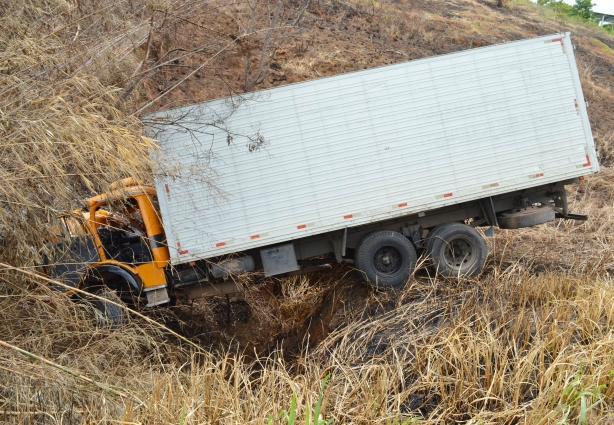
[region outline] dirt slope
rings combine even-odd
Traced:
[[[575,19],[556,16],[551,10],[538,7],[528,2],[512,2],[498,9],[493,1],[456,0],[452,1],[413,1],[401,0],[392,2],[340,1],[318,1],[311,4],[296,30],[291,32],[275,55],[270,74],[257,89],[266,88],[331,75],[447,53],[509,41],[571,30],[577,48],[576,55],[580,68],[594,80],[596,86],[609,92],[613,87],[612,67],[614,58],[614,37],[595,26],[584,24]],[[205,80],[203,72],[178,91],[161,100],[155,107],[173,106],[182,99],[187,102],[207,100],[243,92],[242,48],[231,44],[211,65],[219,77],[209,74]],[[587,99],[592,103],[591,116],[595,131],[599,136],[611,128],[609,103],[603,97],[594,99],[595,91],[586,90]],[[215,32],[230,37],[237,34],[236,22],[226,15],[226,8],[212,2],[199,19],[210,22],[212,14],[217,17]],[[186,24],[176,32],[190,34],[192,45],[203,44],[212,34]],[[181,77],[181,71],[170,80],[150,82],[150,89],[164,90],[171,80]]]

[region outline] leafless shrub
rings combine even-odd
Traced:
[[[244,90],[248,92],[253,90],[255,86],[262,84],[268,74],[276,52],[282,45],[292,29],[296,30],[300,21],[310,4],[310,0],[293,1],[283,0],[269,0],[265,1],[248,0],[234,3],[232,8],[233,18],[238,26],[239,34],[236,40],[238,49],[242,57],[244,70]]]

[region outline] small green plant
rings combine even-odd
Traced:
[[[563,389],[561,397],[563,403],[561,406],[564,412],[564,417],[558,424],[566,424],[573,412],[577,412],[577,417],[570,419],[576,419],[578,424],[582,425],[588,423],[588,413],[597,406],[603,405],[603,394],[602,390],[606,388],[605,384],[592,387],[585,387],[585,384],[581,381],[582,369],[575,374],[571,383]]]
[[[305,425],[329,425],[333,423],[335,418],[331,418],[327,421],[321,417],[323,417],[322,407],[323,397],[326,384],[330,378],[330,374],[327,374],[322,383],[318,400],[312,411],[308,405],[306,408],[306,414]],[[296,393],[293,393],[289,410],[282,410],[278,416],[278,418],[285,418],[287,421],[287,425],[296,425]],[[268,424],[273,425],[273,415],[271,414],[268,419]],[[311,413],[313,413],[313,420],[311,423]]]
[[[186,413],[187,406],[185,402],[184,402],[180,415],[179,425],[184,425],[185,421]]]
[[[293,393],[290,408],[288,413],[286,410],[282,410],[282,411],[279,416],[281,418],[283,415],[287,420],[288,425],[294,425],[296,420],[296,393]],[[272,424],[272,415],[270,415],[269,420],[269,424]],[[308,420],[307,423],[308,425]]]

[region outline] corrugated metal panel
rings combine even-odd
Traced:
[[[163,147],[156,155],[162,164],[157,184],[164,222],[174,264],[205,258],[422,211],[596,172],[598,167],[569,33],[565,33],[493,46],[336,76],[262,91],[243,99],[222,99],[162,113],[165,125],[150,129]],[[267,144],[250,153],[246,136],[258,133]],[[199,122],[211,122],[214,116],[220,121],[204,128]],[[231,142],[221,125],[234,133]],[[222,197],[212,189],[211,183],[224,193]]]

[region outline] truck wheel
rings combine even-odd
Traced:
[[[371,234],[372,233],[369,233],[363,237],[356,246],[355,248],[354,255],[354,266],[358,269],[362,270],[360,262],[361,259],[357,256],[361,248],[363,243]]]
[[[500,214],[497,218],[498,223],[500,228],[505,229],[515,229],[528,227],[552,221],[555,219],[555,211],[551,206],[545,205],[540,206],[531,206],[524,208],[517,208]]]
[[[400,233],[392,231],[376,231],[365,236],[355,254],[355,264],[361,271],[364,279],[377,288],[384,288],[401,289],[405,284],[416,266],[417,256],[415,249],[409,240]]]
[[[430,258],[437,273],[443,276],[450,277],[473,277],[479,274],[483,268],[486,261],[488,250],[486,243],[481,235],[473,228],[467,225],[459,223],[447,223],[436,230],[435,235],[429,235],[427,242],[427,254]]]
[[[103,299],[93,298],[88,301],[94,308],[95,321],[98,325],[111,328],[113,331],[125,322],[127,318],[123,308],[117,305],[111,303],[111,302],[120,304],[122,303],[118,296],[112,291],[106,288],[101,288],[91,292]]]
[[[443,227],[452,223],[444,223],[436,226],[430,230],[425,239],[423,243],[423,247],[425,248],[425,252],[431,252],[433,242],[437,236],[438,231]]]

